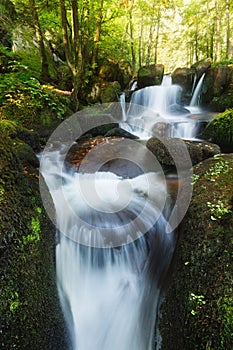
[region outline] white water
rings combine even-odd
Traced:
[[[183,107],[181,104],[181,96],[182,90],[180,86],[172,84],[172,80],[170,75],[165,75],[160,86],[150,86],[136,91],[132,94],[131,103],[127,106],[125,101],[121,100],[122,105],[123,115],[121,127],[141,138],[148,138],[154,135],[159,136],[175,137],[187,139],[194,139],[198,132],[199,128],[198,121],[190,119],[192,113],[198,114],[202,112],[198,105],[198,100],[201,90],[204,76],[202,76],[193,92],[193,97],[189,106]]]
[[[205,75],[205,73],[204,73],[199,80],[197,85],[194,91],[192,98],[190,102],[190,106],[193,107],[198,106],[199,104],[199,100],[202,87]]]
[[[44,153],[41,162],[41,172],[47,184],[55,205],[59,239],[56,250],[56,264],[59,295],[71,337],[71,349],[79,350],[153,350],[155,345],[154,333],[162,287],[166,279],[167,271],[174,251],[174,241],[173,234],[165,234],[166,220],[161,212],[165,204],[167,193],[165,184],[156,173],[148,173],[132,179],[124,179],[112,173],[79,174],[65,170],[61,173],[63,159],[62,152],[55,151]],[[105,244],[106,248],[93,248],[93,244],[98,247]],[[95,188],[95,195],[93,195],[93,183]],[[127,244],[128,237],[131,243]],[[110,234],[109,238],[106,233]]]

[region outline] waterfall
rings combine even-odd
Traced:
[[[168,85],[164,84],[159,86],[152,86],[146,87],[137,91],[133,93],[130,104],[129,110],[129,114],[134,114],[134,105],[141,105],[152,110],[159,115],[165,115],[170,114],[170,108],[180,104],[181,87],[177,85]]]
[[[197,122],[189,119],[190,114],[190,110],[180,104],[182,90],[180,86],[172,84],[172,80],[170,75],[164,75],[162,84],[158,86],[151,86],[143,88],[134,92],[132,95],[130,103],[126,105],[122,95],[121,105],[123,110],[121,127],[126,130],[142,138],[147,138],[153,136],[179,137],[188,139],[195,138],[198,129]]]
[[[120,102],[122,110],[122,121],[125,122],[127,120],[126,107],[125,93],[123,92],[120,96]]]
[[[200,98],[200,95],[203,83],[204,77],[205,77],[205,73],[204,72],[199,80],[197,85],[193,93],[192,100],[191,98],[190,105],[191,107],[198,106],[200,101],[199,102]]]
[[[157,172],[145,173],[130,179],[126,179],[111,172],[97,172],[93,174],[78,173],[63,166],[64,162],[64,152],[51,150],[43,153],[40,170],[52,197],[56,212],[58,242],[56,248],[57,284],[62,307],[70,334],[72,350],[153,350],[155,342],[154,335],[156,320],[162,292],[168,270],[174,250],[174,237],[172,233],[165,233],[167,196],[166,185]]]

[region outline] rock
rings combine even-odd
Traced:
[[[210,68],[206,73],[202,89],[202,96],[201,94],[202,103],[208,105],[214,98],[218,98],[222,95],[228,91],[232,91],[232,89],[231,85],[233,82],[233,68],[232,64],[227,66],[222,66]],[[217,104],[213,104],[212,109],[217,108]],[[224,106],[220,107],[224,108]],[[215,110],[219,111],[219,109]],[[231,106],[233,107],[232,103]]]
[[[208,125],[202,134],[201,137],[217,144],[218,144],[223,152],[229,152],[229,153],[233,152],[233,110],[226,110],[226,111],[220,114],[213,119]]]
[[[172,80],[173,84],[176,84],[182,87],[183,92],[186,94],[191,94],[193,86],[193,82],[195,73],[195,69],[193,68],[177,68],[172,74]]]
[[[197,350],[213,349],[224,350],[233,348],[232,327],[233,314],[232,281],[233,271],[232,261],[233,247],[232,243],[233,235],[233,196],[233,154],[227,154],[207,159],[194,168],[195,180],[192,199],[187,213],[180,227],[180,236],[173,265],[175,270],[171,282],[160,311],[161,315],[159,327],[162,339],[162,350],[173,349]]]
[[[25,128],[21,127],[17,127],[16,130],[16,134],[15,136],[29,145],[33,150],[38,151],[40,150],[40,140],[38,132],[32,131],[34,130],[29,130]]]
[[[160,64],[155,64],[157,65],[153,65],[145,66],[141,67],[138,72],[137,84],[138,88],[143,88],[147,86],[158,85],[160,85],[161,84],[164,72],[164,66]]]
[[[182,153],[186,160],[186,150],[188,150],[191,159],[192,165],[198,164],[198,163],[207,158],[212,157],[216,154],[220,153],[220,149],[217,145],[206,142],[202,142],[182,140],[177,138],[159,137],[151,137],[147,142],[147,148],[155,155],[157,159],[162,165],[167,166],[175,166],[176,159],[182,158]],[[174,153],[173,158],[169,150],[173,150]],[[186,167],[185,161],[183,167]]]
[[[171,105],[170,105],[167,111],[168,111],[168,113],[179,116],[184,115],[190,114],[190,111],[184,107],[178,104],[173,104]]]
[[[102,84],[101,90],[100,99],[102,103],[118,102],[119,101],[119,97],[121,93],[121,87],[119,82],[115,81],[114,82]]]
[[[18,141],[20,142],[15,142],[15,148],[16,154],[19,159],[23,165],[28,165],[28,164],[34,168],[39,168],[39,161],[35,154],[33,150],[27,143],[22,142]]]
[[[108,137],[112,136],[111,137],[115,136],[118,137],[122,137],[130,139],[139,139],[139,137],[130,133],[123,129],[118,127],[114,128],[110,130],[103,136]]]
[[[210,68],[212,63],[212,59],[211,58],[207,58],[197,62],[190,67],[196,70],[195,71],[197,76],[198,81],[201,78],[202,74],[203,74]]]

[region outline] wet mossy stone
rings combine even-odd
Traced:
[[[182,349],[189,350],[228,350],[233,349],[233,295],[232,291],[233,281],[233,267],[232,263],[233,247],[233,154],[223,154],[207,159],[194,168],[194,182],[192,199],[187,213],[180,227],[180,236],[177,247],[175,259],[173,264],[174,270],[171,283],[167,291],[161,309],[160,330],[162,338],[162,350],[178,350]]]
[[[160,85],[162,82],[164,71],[164,66],[161,64],[153,64],[155,65],[144,66],[139,69],[137,77],[137,84],[138,88],[143,88],[147,86]]]
[[[0,142],[0,263],[1,275],[0,314],[1,324],[0,328],[1,336],[1,349],[8,349],[26,350],[33,349],[39,350],[43,349],[60,350],[67,349],[67,338],[65,326],[58,299],[55,275],[54,260],[54,228],[46,214],[41,201],[38,180],[38,171],[29,159],[23,158],[24,150],[19,157],[18,141],[10,139],[7,135],[1,135]],[[26,148],[28,154],[28,145],[24,144]]]
[[[175,166],[177,158],[179,160],[183,158],[184,162],[183,165],[185,169],[187,165],[185,161],[187,158],[187,154],[189,154],[191,161],[192,165],[197,164],[205,159],[212,157],[220,152],[219,146],[208,142],[203,142],[184,140],[176,138],[162,137],[151,137],[147,142],[147,147],[156,157],[162,166]],[[171,149],[174,152],[171,155]],[[182,167],[182,164],[179,165]]]
[[[229,109],[224,112],[220,114],[211,121],[204,131],[202,135],[202,137],[211,141],[219,145],[221,148],[223,152],[229,152],[229,153],[233,152],[233,109]]]

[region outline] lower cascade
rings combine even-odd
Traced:
[[[93,174],[84,174],[65,167],[63,151],[59,150],[44,152],[41,161],[41,173],[52,197],[56,213],[57,240],[56,255],[57,284],[61,303],[70,336],[70,349],[79,350],[145,350],[160,349],[161,340],[158,331],[155,337],[160,304],[174,250],[175,240],[173,232],[167,233],[167,218],[169,210],[169,203],[166,184],[157,173],[150,172],[128,179],[110,172],[97,172]]]

